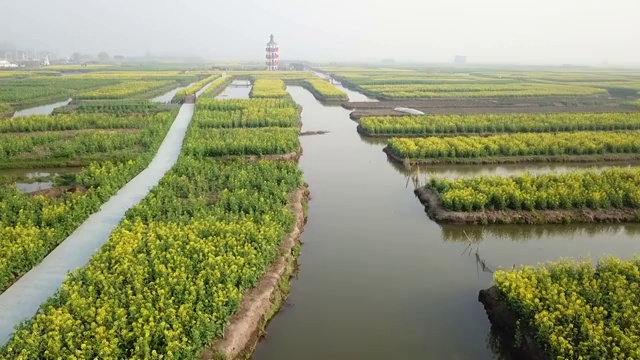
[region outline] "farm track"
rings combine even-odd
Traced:
[[[67,273],[87,264],[89,259],[107,240],[111,233],[120,222],[127,210],[142,200],[176,162],[181,150],[186,131],[194,113],[194,105],[188,104],[182,106],[150,165],[130,181],[104,204],[99,211],[93,214],[42,261],[0,295],[0,346],[8,341],[16,325],[33,316],[38,310],[41,304],[54,294],[60,287]]]

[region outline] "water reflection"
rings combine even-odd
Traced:
[[[67,100],[58,102],[29,108],[17,111],[14,113],[13,118],[35,115],[50,115],[56,108],[68,105],[72,99]]]
[[[535,174],[558,173],[564,173],[574,171],[592,170],[597,171],[612,167],[638,167],[640,164],[629,165],[628,163],[615,162],[599,163],[582,163],[550,164],[540,163],[518,164],[480,164],[464,165],[460,164],[416,165],[412,165],[410,168],[398,162],[389,160],[394,164],[394,168],[404,175],[417,177],[424,181],[430,177],[444,177],[449,178],[466,177],[486,175],[494,175],[507,176],[518,175],[526,173]]]
[[[252,88],[250,81],[242,80],[235,80],[225,88],[224,91],[215,97],[217,99],[248,99]]]
[[[13,184],[17,189],[25,193],[31,193],[40,190],[51,189],[54,185],[54,179],[58,177],[76,173],[80,171],[80,168],[55,168],[51,169],[47,168],[41,169],[18,169],[0,170],[0,184],[7,185]]]
[[[630,237],[635,237],[640,235],[640,225],[636,224],[563,224],[524,226],[522,225],[486,225],[482,226],[466,225],[456,225],[442,224],[441,229],[444,242],[480,242],[488,238],[495,240],[523,241],[547,239],[552,238],[565,238],[576,237],[580,238],[609,237],[621,236]]]

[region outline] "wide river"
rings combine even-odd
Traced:
[[[303,106],[302,118],[303,130],[329,130],[329,134],[301,137],[304,153],[299,163],[312,196],[309,206],[309,217],[302,236],[303,243],[297,276],[292,282],[290,295],[285,306],[267,327],[267,336],[259,344],[252,358],[259,360],[303,359],[307,360],[398,359],[491,359],[495,356],[489,345],[490,324],[482,306],[477,300],[478,291],[492,285],[491,269],[531,264],[567,257],[596,259],[606,253],[627,259],[640,251],[640,225],[470,226],[441,226],[430,220],[413,193],[413,184],[404,169],[390,163],[382,150],[384,142],[364,140],[356,131],[356,123],[349,119],[349,111],[340,107],[323,105],[302,87],[290,86],[288,90],[295,101]],[[420,170],[419,178],[432,175],[451,176],[480,174],[557,171],[594,166],[501,166],[459,167],[451,166]],[[348,91],[351,101],[362,101],[363,95]]]

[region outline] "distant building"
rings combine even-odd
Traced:
[[[457,64],[465,64],[467,60],[467,56],[457,55],[454,58],[454,63]]]
[[[274,40],[274,36],[272,33],[270,36],[270,41],[266,45],[266,60],[267,70],[273,71],[278,70],[279,66],[279,51],[278,44]]]
[[[18,65],[8,62],[10,61],[4,60],[0,60],[0,68],[14,68],[18,67]]]

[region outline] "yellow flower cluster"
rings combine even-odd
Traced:
[[[175,116],[175,112],[169,112],[165,110],[163,113],[147,115],[131,114],[124,116],[118,116],[113,114],[103,107],[101,113],[80,113],[58,114],[50,116],[34,115],[3,120],[0,124],[0,133],[61,131],[74,130],[99,129],[141,129],[153,126],[158,123],[164,124],[168,121],[172,121]],[[121,111],[121,107],[108,109],[117,112]],[[95,104],[89,106],[94,106],[101,107]],[[103,105],[108,108],[111,105]]]
[[[365,117],[360,120],[360,125],[365,132],[376,135],[437,135],[483,133],[548,132],[593,131],[633,130],[640,129],[640,113],[564,113],[532,114],[520,113],[518,114],[485,114],[451,115],[390,116],[374,117]]]
[[[259,78],[254,81],[252,89],[250,95],[253,98],[284,98],[289,97],[284,81],[278,78],[273,79],[263,78]]]
[[[187,95],[195,94],[207,85],[215,80],[220,77],[220,74],[215,73],[207,77],[184,89],[179,90],[174,96],[172,100],[173,103],[182,103]]]
[[[53,165],[61,163],[84,165],[96,160],[108,159],[117,160],[135,157],[140,153],[150,151],[159,145],[175,116],[175,112],[166,112],[156,114],[125,116],[117,116],[113,114],[65,114],[61,115],[24,117],[7,120],[0,124],[0,167],[20,166],[21,162],[29,161],[31,163]],[[124,131],[130,129],[135,131]]]
[[[291,127],[299,124],[297,108],[260,108],[252,107],[241,110],[231,111],[225,111],[215,110],[211,111],[198,109],[193,120],[197,126],[202,127],[225,128],[248,127]]]
[[[299,107],[289,98],[282,99],[270,98],[254,98],[250,99],[222,100],[209,99],[198,101],[195,114],[190,127],[183,149],[184,153],[198,157],[222,156],[231,155],[235,156],[252,155],[283,154],[297,152],[300,147],[298,136],[299,132]],[[255,80],[259,81],[273,81],[271,80]]]
[[[14,111],[10,105],[6,104],[0,103],[0,118],[7,116],[10,116]]]
[[[73,114],[25,117],[4,120],[0,125],[0,166],[22,166],[27,160],[36,165],[65,163],[72,161],[76,164],[88,165],[69,180],[72,185],[86,188],[87,192],[64,193],[58,197],[45,195],[34,196],[22,193],[11,183],[0,185],[0,292],[39,262],[104,202],[146,166],[162,141],[175,116],[175,110],[156,114],[120,116],[110,114]],[[129,128],[136,131],[118,131]]]
[[[262,98],[240,99],[228,99],[222,100],[203,97],[199,98],[196,106],[197,110],[241,110],[249,108],[298,108],[298,105],[290,98]]]
[[[411,138],[393,138],[388,141],[390,149],[398,156],[411,159],[427,159],[453,161],[457,159],[491,157],[575,155],[629,153],[640,153],[640,132],[636,131],[622,133],[602,132],[544,133],[519,133],[506,135],[484,136],[470,136]]]
[[[437,192],[442,200],[444,208],[451,211],[513,210],[582,209],[640,208],[640,170],[633,168],[612,168],[600,171],[582,171],[559,174],[547,174],[534,176],[529,174],[509,177],[495,176],[483,176],[454,179],[431,179],[426,186]]]
[[[196,116],[188,131],[183,154],[178,162],[142,202],[128,211],[125,219],[87,266],[70,275],[58,293],[46,303],[36,316],[19,327],[7,345],[0,349],[0,359],[87,358],[193,359],[213,340],[221,336],[224,328],[248,288],[253,287],[278,254],[281,240],[291,229],[294,219],[289,209],[289,194],[303,185],[301,173],[294,162],[274,161],[249,162],[237,159],[219,162],[204,156],[232,154],[276,154],[299,149],[297,123],[282,127],[211,129],[208,120],[224,122],[244,115],[246,121],[232,122],[233,126],[275,123],[279,116],[297,117],[298,108],[290,99],[285,101],[273,99],[221,102],[209,98],[196,110]],[[146,159],[108,167],[92,165],[76,176],[76,181],[90,188],[88,193],[105,198],[120,187],[116,184],[131,174],[126,169],[140,168]],[[27,218],[42,218],[53,224],[72,216],[55,203],[46,207],[45,216],[34,214]],[[12,214],[8,209],[25,205],[13,203],[4,205],[0,201],[0,214]],[[11,236],[30,241],[29,228]],[[80,208],[74,201],[70,208]],[[100,206],[100,200],[91,206]]]
[[[346,93],[338,89],[333,85],[327,81],[319,78],[309,79],[303,81],[303,86],[311,91],[317,99],[324,100],[343,100],[348,101],[348,97]]]
[[[529,325],[536,333],[536,337],[551,359],[640,359],[640,259],[625,261],[613,258],[608,258],[598,262],[596,268],[589,262],[578,262],[562,261],[539,267],[524,267],[518,270],[498,271],[494,274],[494,282],[499,292],[521,321]]]
[[[73,97],[77,99],[122,99],[147,93],[158,89],[165,88],[174,84],[178,85],[173,81],[126,81],[119,84],[103,87],[98,89],[80,93]]]
[[[303,183],[295,163],[271,162],[236,162],[226,165],[210,160],[199,160],[185,156],[147,197],[127,214],[126,218],[86,267],[70,275],[60,290],[33,319],[19,327],[10,342],[0,350],[0,358],[31,359],[51,358],[104,359],[130,358],[151,359],[193,359],[215,338],[219,338],[227,321],[236,310],[244,292],[255,284],[268,265],[276,258],[281,239],[291,228],[293,217],[288,208],[288,194]]]
[[[250,155],[283,154],[295,152],[299,149],[298,129],[294,128],[269,127],[248,129],[247,128],[225,129],[220,129],[200,128],[192,127],[183,149],[184,153],[199,157],[234,155]]]
[[[204,91],[199,99],[204,98],[211,98],[216,96],[226,88],[234,79],[230,76],[221,77],[214,80],[208,88]]]

